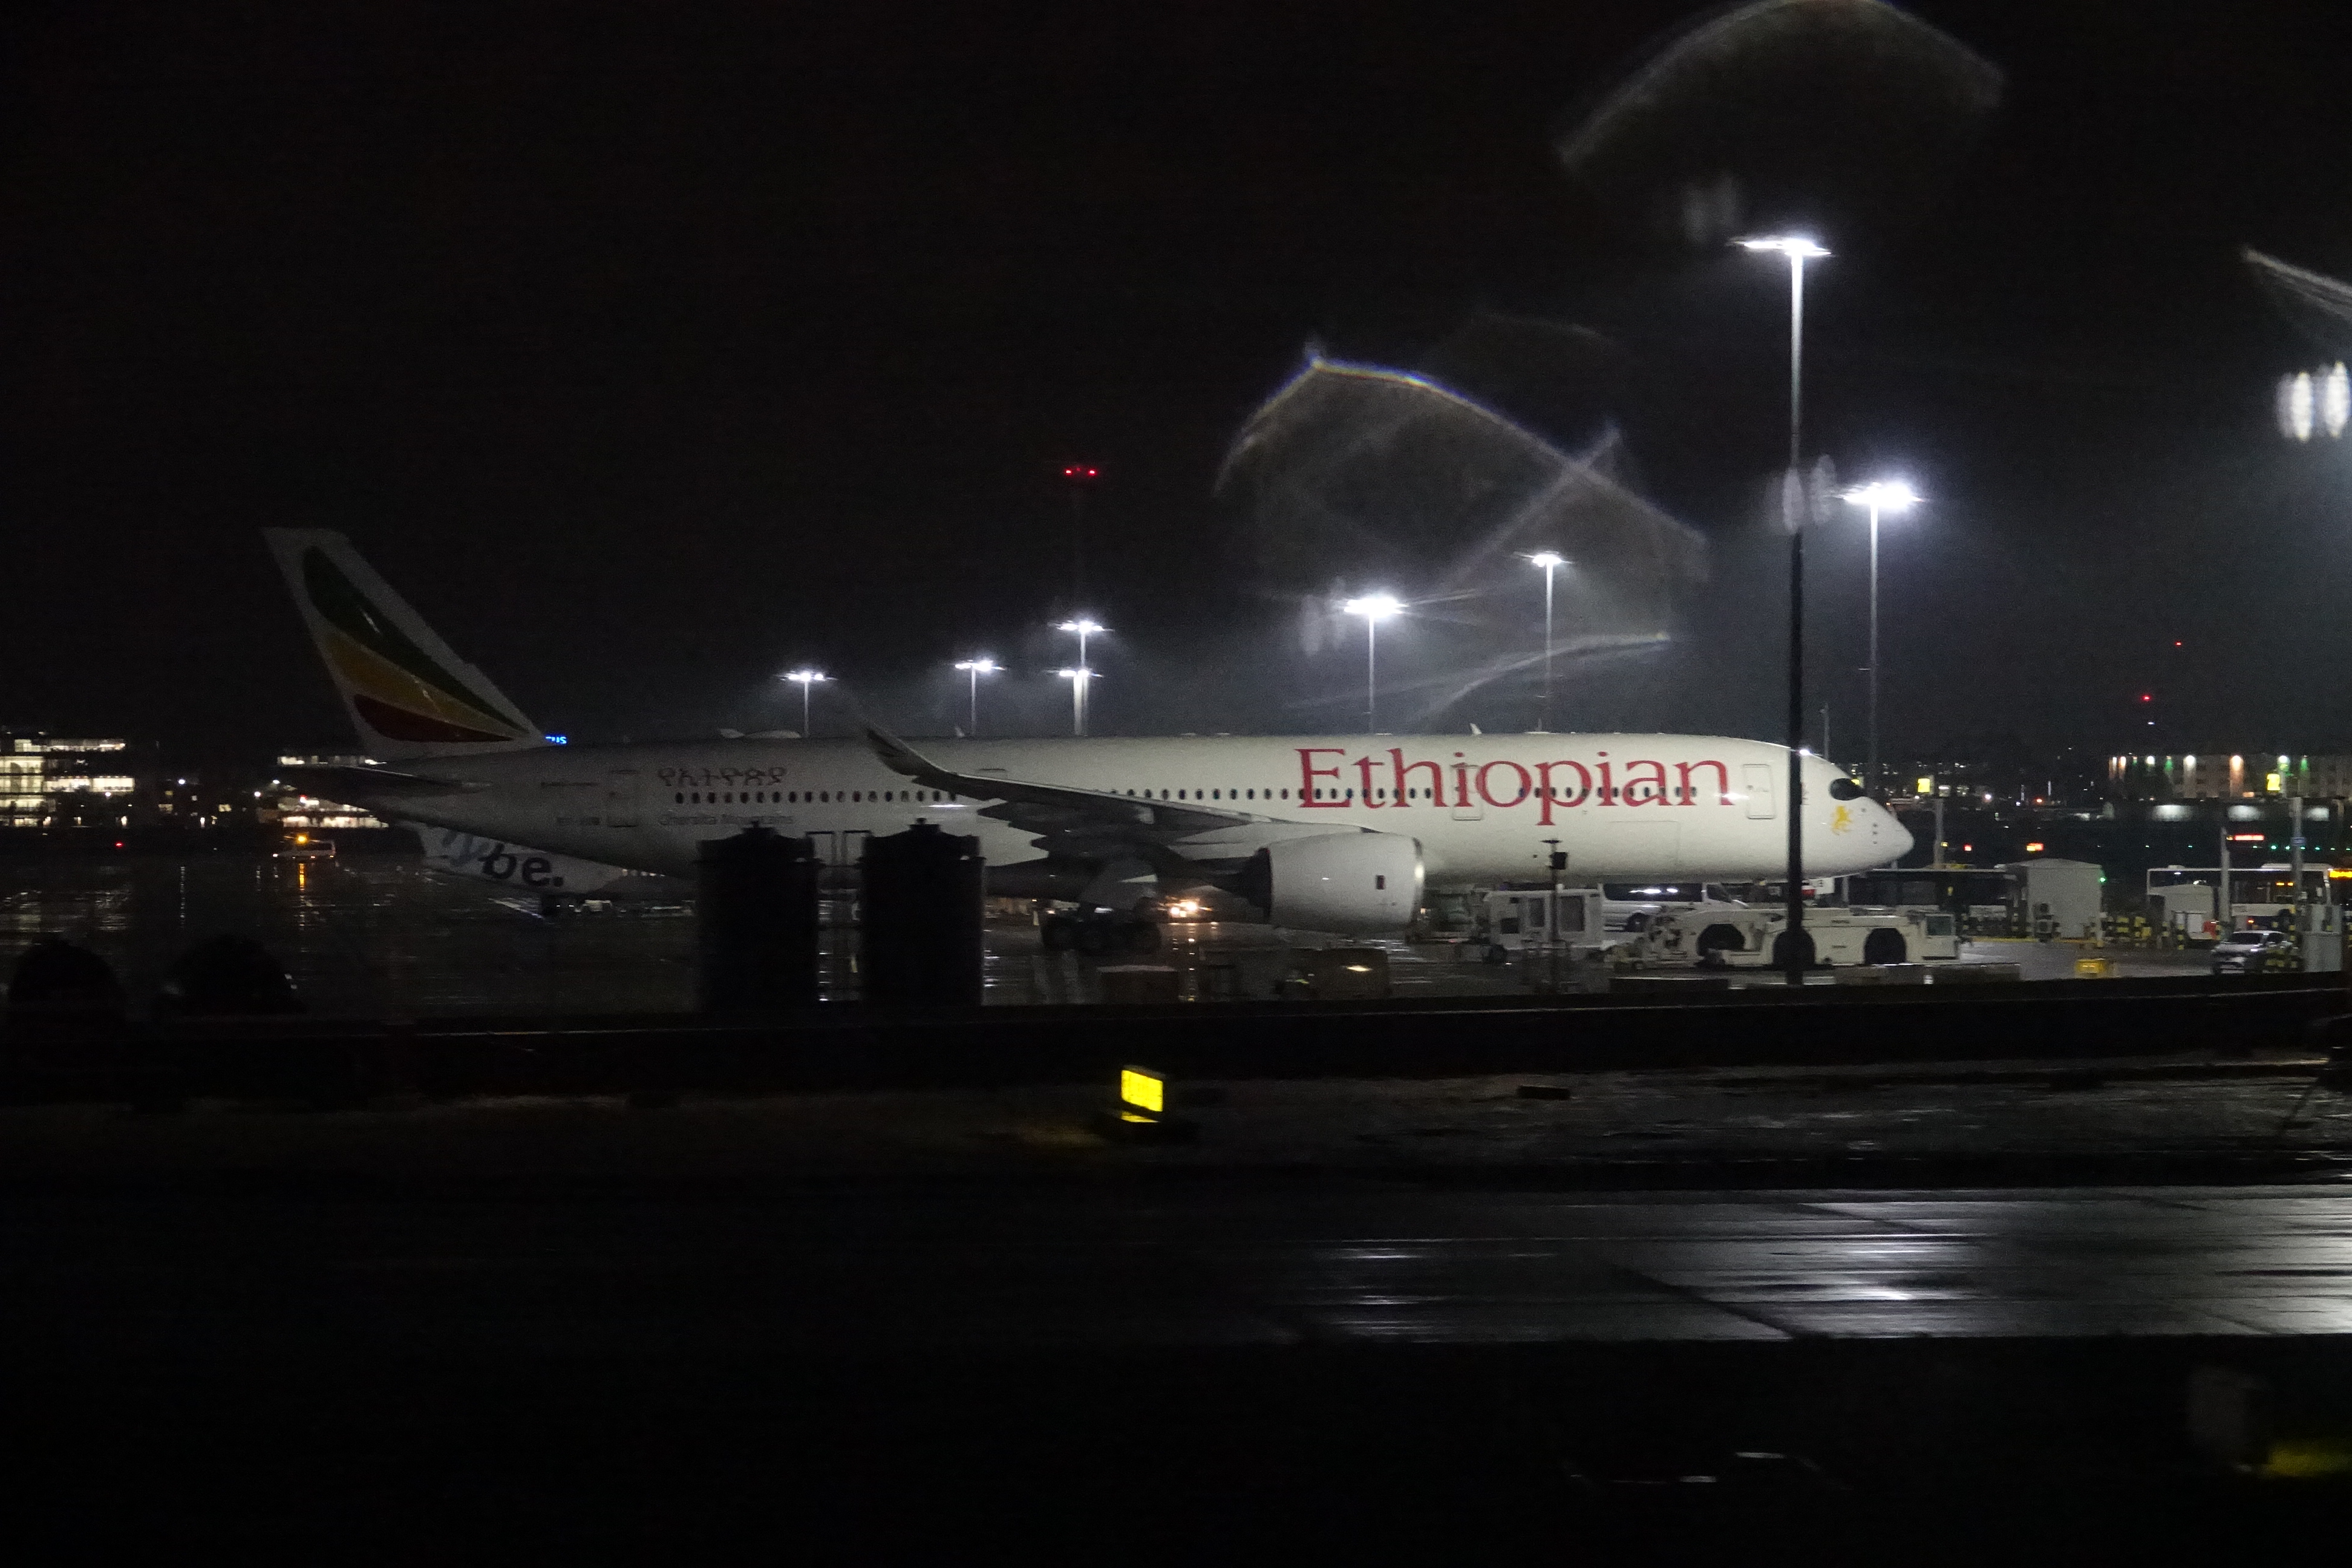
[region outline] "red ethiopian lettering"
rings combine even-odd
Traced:
[[[1314,780],[1320,777],[1339,778],[1339,767],[1317,768],[1312,765],[1312,757],[1321,752],[1344,756],[1344,749],[1334,747],[1297,747],[1301,763],[1301,804],[1307,808],[1343,808],[1344,803],[1337,799],[1328,801],[1318,798]]]
[[[1414,770],[1426,769],[1433,781],[1432,789],[1432,802],[1442,802],[1444,784],[1442,767],[1433,762],[1424,760],[1409,763],[1403,761],[1401,747],[1388,750],[1393,768],[1394,801],[1400,805],[1409,804],[1411,797],[1410,775]]]
[[[1580,763],[1570,760],[1539,763],[1537,770],[1542,825],[1549,826],[1554,822],[1552,814],[1555,805],[1565,807],[1580,807],[1591,794],[1592,781],[1590,773]],[[1555,768],[1573,770],[1579,781],[1575,795],[1571,798],[1559,794],[1552,783],[1552,774]]]
[[[1693,773],[1696,769],[1711,768],[1715,770],[1717,781],[1717,804],[1727,806],[1733,803],[1728,787],[1727,770],[1722,761],[1706,760],[1696,763],[1677,763],[1680,787],[1680,805],[1696,805],[1692,786]]]
[[[1378,765],[1377,760],[1368,755],[1356,760],[1353,765],[1358,769],[1361,781],[1361,795],[1364,805],[1369,808],[1377,807],[1381,804],[1376,799],[1372,781],[1372,773]]]
[[[1477,772],[1478,793],[1486,804],[1500,808],[1514,806],[1526,799],[1531,791],[1532,784],[1527,769],[1515,762],[1504,760],[1485,763]],[[1502,767],[1511,768],[1518,776],[1518,792],[1508,801],[1496,799],[1489,791],[1488,776],[1495,769]]]
[[[1622,789],[1623,804],[1630,806],[1650,804],[1664,805],[1669,804],[1664,769],[1661,763],[1651,760],[1637,760],[1628,764],[1628,775]],[[1634,771],[1646,768],[1651,771],[1649,777],[1638,776]],[[1640,792],[1643,785],[1648,785],[1646,792]]]
[[[1454,764],[1456,776],[1456,806],[1466,808],[1472,806],[1467,782],[1469,770],[1466,763],[1458,761]],[[1458,759],[1465,757],[1465,752],[1457,752],[1453,754]]]

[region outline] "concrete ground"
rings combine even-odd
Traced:
[[[325,1016],[670,1013],[693,1005],[695,926],[687,905],[649,900],[545,919],[535,897],[453,879],[391,856],[314,862],[212,857],[12,864],[0,894],[0,968],[43,933],[62,934],[98,949],[123,975],[135,1009],[145,1005],[174,956],[203,938],[226,931],[255,936],[285,963],[312,1011]],[[1185,995],[1273,994],[1294,947],[1328,945],[1334,938],[1233,922],[1171,923],[1159,952],[1098,960],[1043,951],[1025,919],[998,919],[989,929],[985,999],[993,1005],[1099,1001],[1104,964],[1171,964]],[[1397,996],[1525,996],[1532,977],[1524,963],[1486,964],[1482,947],[1456,941],[1371,942],[1386,951]],[[2016,963],[2026,979],[2073,978],[2074,961],[2094,952],[2079,944],[1978,941],[1964,947],[1962,963]],[[2208,967],[2203,953],[2105,950],[2119,975],[2202,974]],[[830,932],[825,983],[829,994],[855,994],[854,933]],[[1781,984],[1777,974],[1733,971],[1735,985]],[[1605,988],[1606,973],[1590,965],[1576,984]]]

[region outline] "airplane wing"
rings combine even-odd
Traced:
[[[1166,848],[1179,840],[1224,828],[1276,820],[1257,814],[1212,808],[1192,802],[1173,803],[1045,784],[958,773],[940,767],[877,725],[866,724],[866,738],[886,766],[915,782],[962,796],[995,802],[981,813],[1052,840],[1055,850],[1081,855]]]
[[[437,779],[381,767],[310,764],[289,767],[282,775],[285,781],[312,798],[354,804],[366,799],[413,798],[477,793],[491,787],[484,783]]]

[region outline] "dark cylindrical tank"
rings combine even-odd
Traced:
[[[124,1014],[124,992],[111,967],[100,954],[52,934],[36,942],[20,956],[11,977],[7,998],[9,1020],[18,1026],[67,1023],[119,1024]]]
[[[241,935],[223,934],[198,943],[174,962],[161,987],[156,1010],[162,1016],[245,1016],[296,1014],[304,1009],[284,968],[258,942]]]
[[[701,842],[698,862],[698,1007],[705,1013],[740,1013],[812,1005],[818,1000],[819,945],[818,862],[808,841],[754,826],[730,837]]]
[[[902,1005],[978,1005],[982,1001],[984,911],[984,867],[977,837],[949,835],[933,824],[919,824],[899,834],[870,839],[863,855],[861,976],[864,998],[868,1002]]]

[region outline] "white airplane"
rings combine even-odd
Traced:
[[[397,818],[631,869],[690,875],[701,843],[758,826],[809,839],[829,863],[854,864],[866,837],[927,823],[978,837],[995,895],[1072,900],[1117,921],[1146,898],[1218,889],[1244,899],[1276,926],[1354,934],[1394,933],[1411,923],[1426,891],[1547,879],[1555,851],[1576,879],[1697,874],[1736,880],[1785,870],[1788,755],[1784,747],[1740,739],[1657,734],[1358,735],[936,741],[918,748],[871,725],[862,740],[745,739],[601,745],[554,745],[374,574],[339,532],[272,529],[269,541],[373,766],[301,769],[305,792]],[[1889,863],[1912,844],[1895,818],[1826,760],[1803,759],[1805,874],[1831,876]]]

